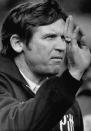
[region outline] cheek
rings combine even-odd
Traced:
[[[48,63],[49,55],[49,50],[44,46],[37,46],[33,51],[31,55],[31,59],[34,64],[42,65],[46,64],[45,65]]]
[[[40,45],[42,44],[37,44],[35,48],[34,47],[34,52],[37,58],[41,60],[39,61],[47,60],[49,58],[51,50],[50,52],[50,50],[49,46],[48,46],[44,44]]]

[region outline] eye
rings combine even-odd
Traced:
[[[61,39],[64,40],[65,40],[65,36],[63,35],[61,35]]]
[[[49,34],[45,36],[44,35],[44,39],[54,39],[58,36],[55,34]]]

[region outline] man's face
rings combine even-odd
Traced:
[[[56,74],[63,71],[65,67],[65,62],[66,48],[66,44],[63,37],[63,33],[65,24],[65,22],[61,19],[50,25],[42,26],[38,27],[36,31],[33,36],[32,40],[29,42],[29,46],[25,48],[24,52],[25,58],[25,60],[28,66],[32,72],[43,74]]]

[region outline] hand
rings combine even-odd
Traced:
[[[91,61],[91,56],[90,51],[86,44],[85,43],[84,35],[78,26],[75,25],[73,20],[72,16],[69,16],[67,19],[65,26],[64,32],[65,38],[65,40],[67,44],[67,53],[68,67],[69,71],[72,75],[74,77],[79,80],[80,80],[82,76],[85,71],[89,66]],[[80,46],[78,43],[80,40]],[[79,33],[80,32],[82,33]]]

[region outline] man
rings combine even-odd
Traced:
[[[80,111],[78,105],[75,101],[75,95],[80,86],[82,82],[81,77],[82,79],[83,74],[88,67],[89,66],[91,57],[89,49],[84,44],[79,47],[77,42],[83,38],[81,34],[80,38],[79,35],[80,29],[74,25],[72,16],[67,17],[62,11],[58,3],[54,0],[52,1],[36,1],[33,3],[30,2],[22,4],[14,8],[9,14],[5,20],[3,24],[1,33],[2,37],[2,41],[3,47],[1,51],[0,62],[0,131],[16,131],[14,130],[21,131],[66,131],[79,131],[83,130],[82,120]]]

